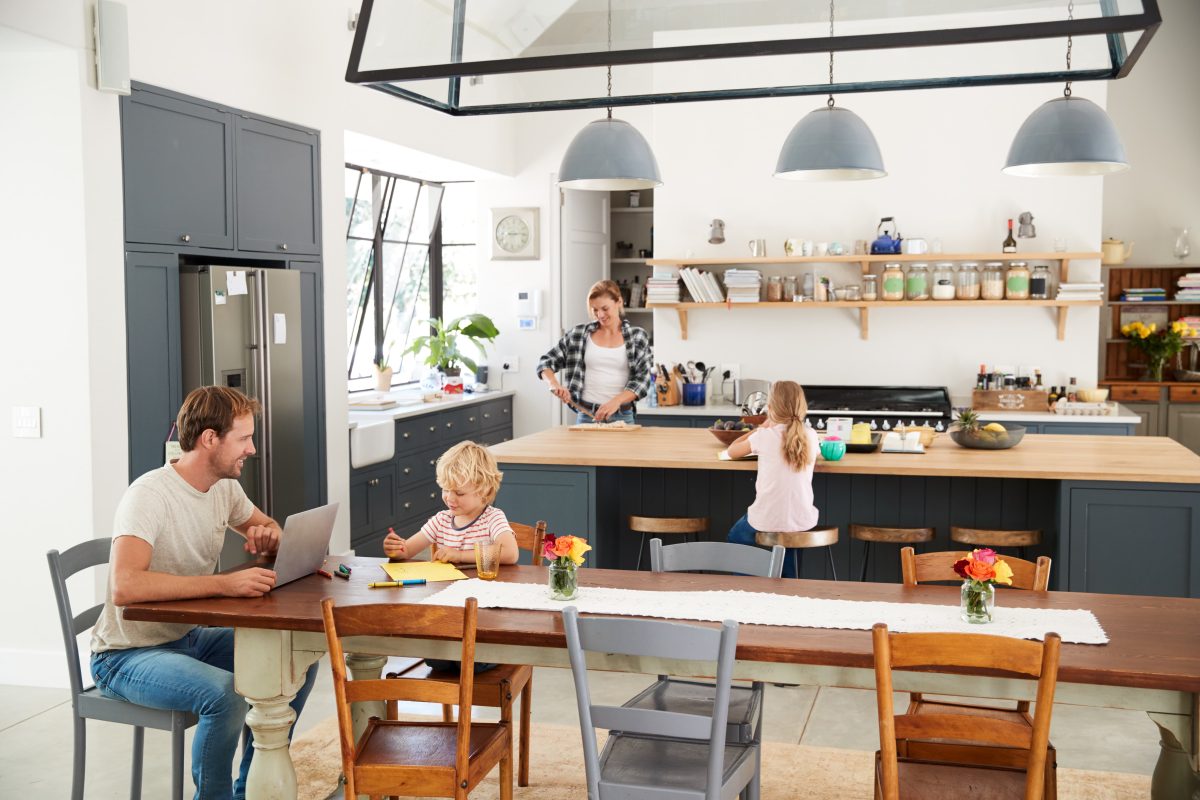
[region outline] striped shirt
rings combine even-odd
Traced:
[[[462,528],[457,528],[454,524],[454,514],[449,510],[440,511],[428,520],[420,531],[435,547],[439,546],[457,550],[472,550],[475,542],[493,542],[503,533],[512,531],[504,512],[494,506],[489,505],[477,518]]]

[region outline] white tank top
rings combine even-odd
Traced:
[[[629,378],[629,366],[624,343],[614,347],[602,347],[589,338],[585,351],[584,363],[585,367],[585,379],[582,397],[585,402],[602,404],[612,399],[624,390]]]

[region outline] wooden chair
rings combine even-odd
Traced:
[[[902,578],[904,585],[913,586],[923,582],[940,581],[961,581],[962,577],[953,571],[953,564],[964,556],[963,551],[950,551],[916,554],[914,548],[907,546],[901,549]],[[1036,563],[1009,556],[1001,556],[1013,571],[1012,588],[1036,591],[1047,591],[1052,560],[1045,556],[1039,556]]]
[[[833,580],[837,580],[836,567],[833,556],[833,547],[839,540],[839,527],[827,527],[813,529],[806,531],[774,532],[760,531],[756,533],[756,543],[761,546],[772,547],[778,545],[792,551],[793,566],[796,578],[800,578],[801,554],[803,549],[825,547]]]
[[[1043,643],[981,634],[891,634],[882,622],[872,627],[881,749],[876,753],[875,800],[899,800],[902,796],[927,800],[970,797],[1023,798],[1027,800],[1043,800],[1047,779],[1047,747],[1059,659],[1060,636],[1047,632]],[[1038,680],[1036,713],[1031,727],[1019,726],[998,718],[947,713],[894,715],[892,668],[931,671],[962,669],[987,669]],[[1019,763],[1011,765],[946,763],[924,757],[920,746],[929,741],[957,743],[1017,754]]]
[[[641,534],[637,564],[636,569],[640,571],[647,533],[662,535],[682,535],[687,542],[690,534],[696,534],[699,542],[699,535],[707,532],[709,527],[709,519],[705,517],[701,518],[654,517],[633,515],[628,517],[627,526],[632,532]]]
[[[1022,559],[1026,559],[1026,547],[1040,545],[1042,534],[1040,530],[1012,530],[978,529],[952,526],[950,535],[951,541],[976,547],[988,547],[995,548],[1000,547],[1017,548],[1019,555]]]
[[[333,676],[346,800],[363,793],[374,799],[390,795],[446,797],[465,800],[482,779],[499,763],[501,800],[512,800],[513,786],[511,723],[472,723],[471,700],[474,687],[474,665],[477,601],[469,597],[464,608],[391,604],[372,604],[336,608],[331,597],[321,602]],[[461,639],[462,670],[456,683],[412,679],[348,680],[341,637],[394,635]],[[457,723],[369,719],[360,740],[353,740],[352,702],[393,700],[458,704],[461,709]]]
[[[850,538],[865,542],[865,547],[860,577],[860,581],[865,581],[868,569],[869,558],[874,543],[882,543],[908,545],[932,542],[936,531],[932,528],[904,528],[871,526],[855,524],[850,524]]]
[[[515,665],[501,664],[476,676],[472,698],[473,705],[500,708],[500,721],[511,725],[513,698],[520,697],[520,723],[517,780],[519,787],[529,786],[529,768],[533,670],[530,665]],[[535,527],[519,523],[510,523],[520,549],[531,553],[533,566],[541,566],[543,558],[542,549],[547,527],[546,521],[538,521]],[[389,674],[385,677],[432,681],[452,684],[458,681],[456,673],[433,670],[424,660],[418,659]],[[387,703],[387,718],[394,721],[398,714],[398,704],[392,701]],[[452,705],[443,704],[443,720],[450,723],[454,720]]]

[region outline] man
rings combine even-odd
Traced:
[[[93,633],[91,668],[97,687],[106,695],[157,708],[193,711],[199,718],[192,750],[192,770],[197,800],[243,798],[254,747],[247,741],[237,781],[232,781],[231,766],[248,707],[233,687],[233,630],[228,628],[204,628],[183,624],[129,621],[122,617],[119,607],[138,602],[221,596],[258,598],[275,586],[275,572],[258,566],[224,574],[213,574],[229,526],[244,536],[247,553],[269,555],[277,551],[281,526],[252,504],[237,481],[247,457],[253,455],[254,414],[261,410],[257,401],[225,386],[198,387],[187,396],[177,418],[182,458],[141,476],[126,490],[116,513],[106,603]],[[317,672],[315,663],[291,706],[298,716],[312,687]]]

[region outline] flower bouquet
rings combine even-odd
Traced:
[[[1174,358],[1182,349],[1186,339],[1197,337],[1200,333],[1179,320],[1171,323],[1169,329],[1158,330],[1155,323],[1145,324],[1139,321],[1123,325],[1120,330],[1122,335],[1130,340],[1133,345],[1144,353],[1148,367],[1146,380],[1161,381],[1164,364],[1170,359]]]
[[[576,598],[578,594],[577,568],[583,563],[585,553],[592,549],[584,538],[569,535],[559,536],[546,534],[543,545],[543,557],[549,562],[549,586],[551,598],[557,600],[570,600]]]
[[[974,550],[954,563],[953,570],[964,579],[960,597],[960,615],[963,621],[974,624],[991,622],[993,617],[995,583],[1011,585],[1013,572],[1007,563],[998,557],[995,550],[988,548]]]

